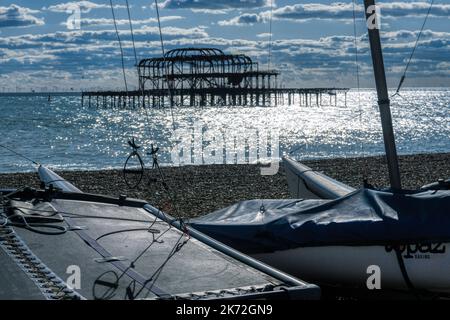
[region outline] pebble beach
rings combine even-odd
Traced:
[[[254,199],[262,199],[290,198],[284,170],[281,164],[277,175],[265,176],[260,175],[260,165],[238,164],[240,165],[214,165],[171,167],[162,167],[161,171],[168,187],[169,192],[163,187],[162,180],[156,170],[147,170],[142,182],[137,188],[131,189],[124,183],[122,170],[76,171],[58,171],[57,173],[85,192],[116,196],[125,194],[129,197],[143,199],[155,206],[173,215],[187,217],[193,217],[203,215],[243,200]],[[356,188],[362,185],[365,176],[373,186],[382,188],[388,186],[388,179],[384,156],[361,158],[343,158],[309,161],[301,161],[312,169],[320,171],[338,180]],[[414,189],[442,178],[446,179],[450,178],[450,153],[435,153],[400,156],[399,160],[404,189]],[[10,173],[0,175],[0,188],[18,188],[26,186],[39,188],[40,184],[36,173]]]

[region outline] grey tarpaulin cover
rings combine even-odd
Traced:
[[[446,190],[396,193],[362,189],[335,200],[255,200],[243,201],[205,216],[191,220],[192,227],[222,242],[247,253],[267,252],[303,246],[393,244],[397,243],[436,242],[450,240],[450,191]]]

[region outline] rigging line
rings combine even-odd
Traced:
[[[129,270],[135,267],[135,263],[152,247],[155,242],[159,244],[159,239],[164,236],[167,232],[171,230],[173,226],[172,223],[164,222],[170,226],[163,232],[158,235],[158,237],[155,237],[154,233],[152,233],[152,239],[147,247],[144,248],[137,256],[134,260],[130,262],[129,266],[125,268],[117,278],[117,283],[121,278],[127,274],[128,270]],[[158,223],[158,219],[156,215],[155,216],[155,217],[148,229],[152,228],[154,224]],[[158,209],[160,212],[164,214],[163,212],[162,212]]]
[[[270,71],[271,65],[272,46],[272,26],[273,8],[273,0],[271,0],[270,3],[270,10],[269,29],[269,45],[268,64],[268,71]]]
[[[129,229],[123,229],[110,232],[103,234],[95,239],[95,241],[99,241],[101,239],[105,237],[122,233],[134,232],[141,231],[147,231],[152,233],[156,233],[157,230],[146,228],[131,228]]]
[[[182,244],[180,241],[184,234],[181,234],[180,238],[177,241],[174,246],[171,250],[168,256],[163,262],[149,278],[148,277],[136,294],[135,292],[135,288],[128,293],[127,294],[129,298],[133,300],[137,298],[141,294],[143,290],[147,289],[147,293],[145,297],[146,299],[150,293],[155,283],[162,271],[162,270],[169,261],[174,254],[180,250],[189,239],[185,240]],[[158,241],[153,237],[153,240],[148,247],[144,249],[144,250],[132,264],[133,265],[153,244]],[[128,286],[129,289],[133,283],[134,288],[135,286],[135,281],[133,280]],[[149,288],[146,286],[153,280]],[[170,226],[164,233],[170,230]],[[119,279],[124,275],[122,275],[117,279]]]
[[[182,238],[183,238],[184,234],[182,233],[175,244],[171,251],[167,257],[146,282],[144,286],[139,291],[136,296],[137,296],[145,289],[147,284],[151,282],[150,288],[147,288],[147,293],[145,297],[146,298],[147,298],[156,282],[158,279],[164,268],[173,256],[182,249],[182,248],[189,240],[189,238],[181,242]]]
[[[134,32],[132,23],[130,10],[129,5],[129,1],[125,0],[126,2],[127,11],[130,29],[131,36],[134,54],[135,61],[135,65],[138,70],[137,71],[139,76],[139,68],[137,54],[135,43]],[[148,126],[146,126],[150,139],[152,139],[152,134],[149,127],[150,121],[150,120],[147,109],[145,108],[144,107],[145,111],[146,119]],[[144,100],[145,98],[144,93],[144,89],[142,86],[142,92],[141,90],[142,98],[142,103],[144,106]]]
[[[173,97],[170,83],[169,79],[167,62],[166,60],[164,42],[162,32],[161,22],[159,10],[158,1],[154,0],[156,10],[158,25],[160,39],[161,49],[162,53],[163,63],[166,69],[165,72],[166,79],[169,96],[170,102],[169,100],[169,105],[171,114],[172,122],[172,128],[174,132],[176,130],[175,123],[175,119],[172,105]],[[179,216],[178,209],[172,196],[171,191],[167,184],[166,184],[169,197],[172,202],[177,215]],[[164,181],[164,178],[161,170],[159,170],[160,175]],[[146,111],[147,117],[148,119],[148,115]],[[175,196],[176,198],[176,193]]]
[[[352,0],[353,22],[354,43],[355,51],[355,63],[356,71],[357,91],[358,97],[359,119],[359,123],[361,129],[362,127],[362,109],[361,104],[360,81],[359,62],[357,36],[356,13],[356,0]],[[360,150],[363,158],[365,158],[364,144],[361,136],[360,141]],[[367,175],[366,168],[366,161],[361,172],[364,180]]]
[[[128,88],[126,76],[124,58],[124,54],[122,44],[119,33],[115,16],[114,8],[112,0],[110,0],[110,4],[112,13],[115,30],[118,40],[120,50],[121,54],[121,60],[123,76],[124,83],[127,96],[128,96]]]
[[[138,70],[137,71],[139,76],[139,70],[138,61],[135,43],[134,33],[133,28],[130,11],[129,4],[128,0],[126,0],[127,11],[128,15],[129,22],[133,48],[135,60],[135,65]],[[149,124],[150,123],[149,116],[147,111],[144,107],[146,116],[147,124]],[[150,139],[152,139],[152,134],[150,130],[149,126],[147,126],[147,129]],[[144,98],[145,100],[144,92],[144,88],[142,88],[142,102],[144,106]]]
[[[418,35],[414,46],[407,63],[404,70],[403,74],[400,80],[395,94],[394,95],[398,94],[401,88],[406,77],[406,73],[408,69],[413,57],[423,31],[430,13],[435,0],[431,0],[430,3],[428,10]]]
[[[40,165],[41,164],[37,162],[18,152],[17,152],[14,150],[4,145],[0,144],[0,148],[1,147],[13,153],[18,156],[23,158],[31,162],[36,165]]]
[[[411,109],[408,110],[412,111],[411,110],[414,112],[423,111],[423,110],[422,106],[417,105],[415,106],[412,102],[402,95],[400,94],[395,95],[401,98],[408,104]],[[442,127],[442,123],[436,122],[438,121],[434,119],[429,116],[427,112],[426,111],[423,115],[427,120],[437,127],[437,128]],[[391,104],[395,105],[396,103],[394,102]],[[396,107],[399,109],[402,109],[398,107]],[[400,104],[397,105],[400,106]]]
[[[135,60],[135,64],[137,67],[138,63],[137,55],[136,51],[134,35],[133,28],[130,11],[129,4],[128,0],[126,0],[126,5],[127,9],[128,17],[130,28],[132,42],[133,46]]]
[[[171,113],[173,130],[175,131],[175,122],[173,110],[172,105],[173,100],[173,96],[171,91],[169,78],[168,71],[168,67],[166,61],[165,53],[164,44],[161,25],[159,10],[158,1],[154,0],[155,4],[156,11],[158,23],[159,33],[161,46],[163,62],[166,69],[166,80],[170,99],[169,104]]]
[[[113,3],[112,0],[110,0],[110,4],[113,20],[114,26],[118,41],[120,50],[121,58],[122,71],[126,94],[127,99],[129,99],[129,96],[128,87],[125,68],[124,53],[122,43],[117,25],[114,9]],[[122,130],[124,136],[127,136],[126,131],[124,124],[120,120],[120,126]],[[132,133],[132,138],[135,134],[134,133],[134,129],[132,125],[130,125]]]

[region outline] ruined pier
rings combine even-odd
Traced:
[[[219,49],[211,48],[183,48],[169,51],[162,57],[141,60],[137,67],[139,82],[139,89],[132,91],[88,91],[82,92],[82,104],[101,108],[162,108],[167,106],[190,107],[223,106],[258,106],[291,105],[310,106],[337,105],[338,95],[343,95],[343,104],[346,105],[346,97],[348,88],[280,88],[278,84],[279,71],[273,70],[260,70],[258,63],[253,62],[250,57],[240,54],[226,54]]]

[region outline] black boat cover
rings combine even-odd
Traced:
[[[439,242],[450,240],[450,191],[446,190],[396,193],[366,189],[362,189],[335,200],[256,200],[243,201],[205,216],[191,220],[192,227],[218,240],[246,253],[254,253],[269,252],[299,247],[338,245],[380,245]]]

